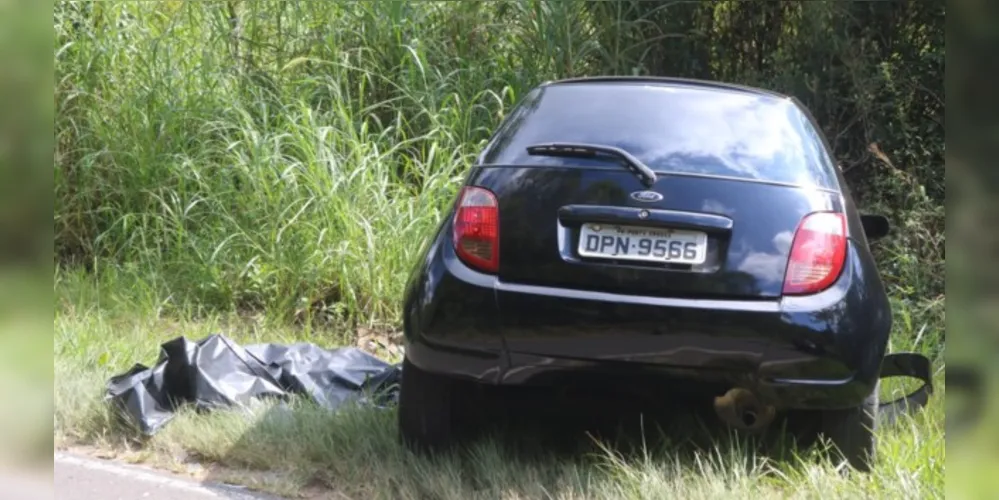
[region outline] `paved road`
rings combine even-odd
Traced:
[[[274,497],[250,493],[235,487],[199,483],[190,479],[144,468],[73,455],[57,453],[54,458],[54,476],[55,498],[63,500],[178,500],[230,499],[239,500],[279,500]]]

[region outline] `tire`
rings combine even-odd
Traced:
[[[398,407],[398,425],[399,435],[404,445],[416,453],[435,453],[450,450],[467,436],[466,429],[471,427],[474,387],[470,382],[428,372],[418,368],[410,362],[408,358],[404,358],[403,362]]]
[[[826,410],[821,413],[821,432],[835,447],[840,459],[845,460],[855,469],[862,472],[869,472],[876,455],[876,436],[879,401],[879,383],[859,407],[840,410]]]

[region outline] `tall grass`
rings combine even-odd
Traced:
[[[435,49],[412,39],[410,46],[400,44],[397,5],[307,2],[292,5],[309,11],[275,21],[280,28],[268,73],[259,70],[256,45],[235,51],[222,23],[225,4],[106,2],[65,6],[60,13],[60,156],[56,170],[56,226],[63,256],[84,256],[95,261],[83,264],[121,263],[153,275],[174,293],[177,301],[213,310],[266,311],[281,320],[323,317],[365,322],[394,321],[402,282],[424,237],[432,229],[486,131],[473,128],[477,114],[499,118],[515,96],[508,85],[493,91],[475,71],[445,73],[429,61]],[[256,2],[240,15],[241,31],[268,30],[253,21],[291,7]],[[104,10],[92,18],[116,25],[113,37],[83,23],[76,9]],[[317,53],[295,54],[303,39],[308,41]],[[364,48],[352,45],[354,36],[371,37]],[[354,33],[325,27],[360,24]],[[388,66],[394,75],[377,74],[370,69]],[[322,66],[322,72],[301,71],[304,66]]]
[[[330,2],[233,0],[212,2],[65,2],[56,5],[57,134],[55,223],[57,256],[64,265],[125,266],[169,291],[170,307],[202,313],[224,311],[263,315],[280,323],[398,324],[398,299],[415,254],[440,218],[471,160],[518,97],[543,80],[587,74],[640,72],[655,60],[654,49],[684,34],[666,32],[635,42],[632,36],[677,7],[667,3],[653,9],[630,1],[611,5],[533,0],[501,2]],[[911,287],[921,263],[894,259],[892,270]],[[910,242],[901,247],[910,259],[942,256],[942,242],[932,241],[927,252],[912,254]],[[941,282],[934,272],[917,278]]]

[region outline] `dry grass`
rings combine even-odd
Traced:
[[[279,494],[317,493],[355,498],[815,498],[941,498],[944,483],[943,392],[939,392],[925,412],[882,431],[879,463],[871,475],[842,475],[818,448],[798,450],[783,456],[772,451],[765,453],[744,438],[723,438],[704,448],[678,442],[676,437],[698,430],[674,429],[662,437],[649,427],[644,436],[647,449],[634,452],[607,442],[596,442],[581,434],[574,437],[579,446],[569,449],[538,447],[512,448],[502,442],[533,440],[532,431],[543,435],[553,430],[543,428],[477,443],[463,455],[447,457],[435,462],[413,456],[398,445],[393,410],[349,409],[333,414],[306,403],[296,403],[287,408],[262,405],[251,410],[205,414],[183,413],[154,437],[141,443],[114,423],[100,397],[105,378],[138,362],[153,362],[159,342],[181,335],[196,338],[221,330],[241,342],[315,340],[311,334],[292,328],[264,330],[247,321],[222,318],[179,320],[158,315],[156,297],[128,291],[143,289],[128,281],[109,283],[98,290],[84,274],[65,274],[56,290],[61,299],[55,323],[56,427],[57,443],[62,446],[86,446],[168,468],[188,470],[196,464],[204,478],[233,481]]]

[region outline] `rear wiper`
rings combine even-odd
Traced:
[[[627,168],[638,177],[641,182],[647,187],[651,187],[657,180],[656,174],[651,169],[630,153],[619,148],[610,146],[579,143],[548,143],[532,145],[526,148],[528,154],[538,156],[551,156],[591,158],[601,154],[609,155],[622,160]]]

